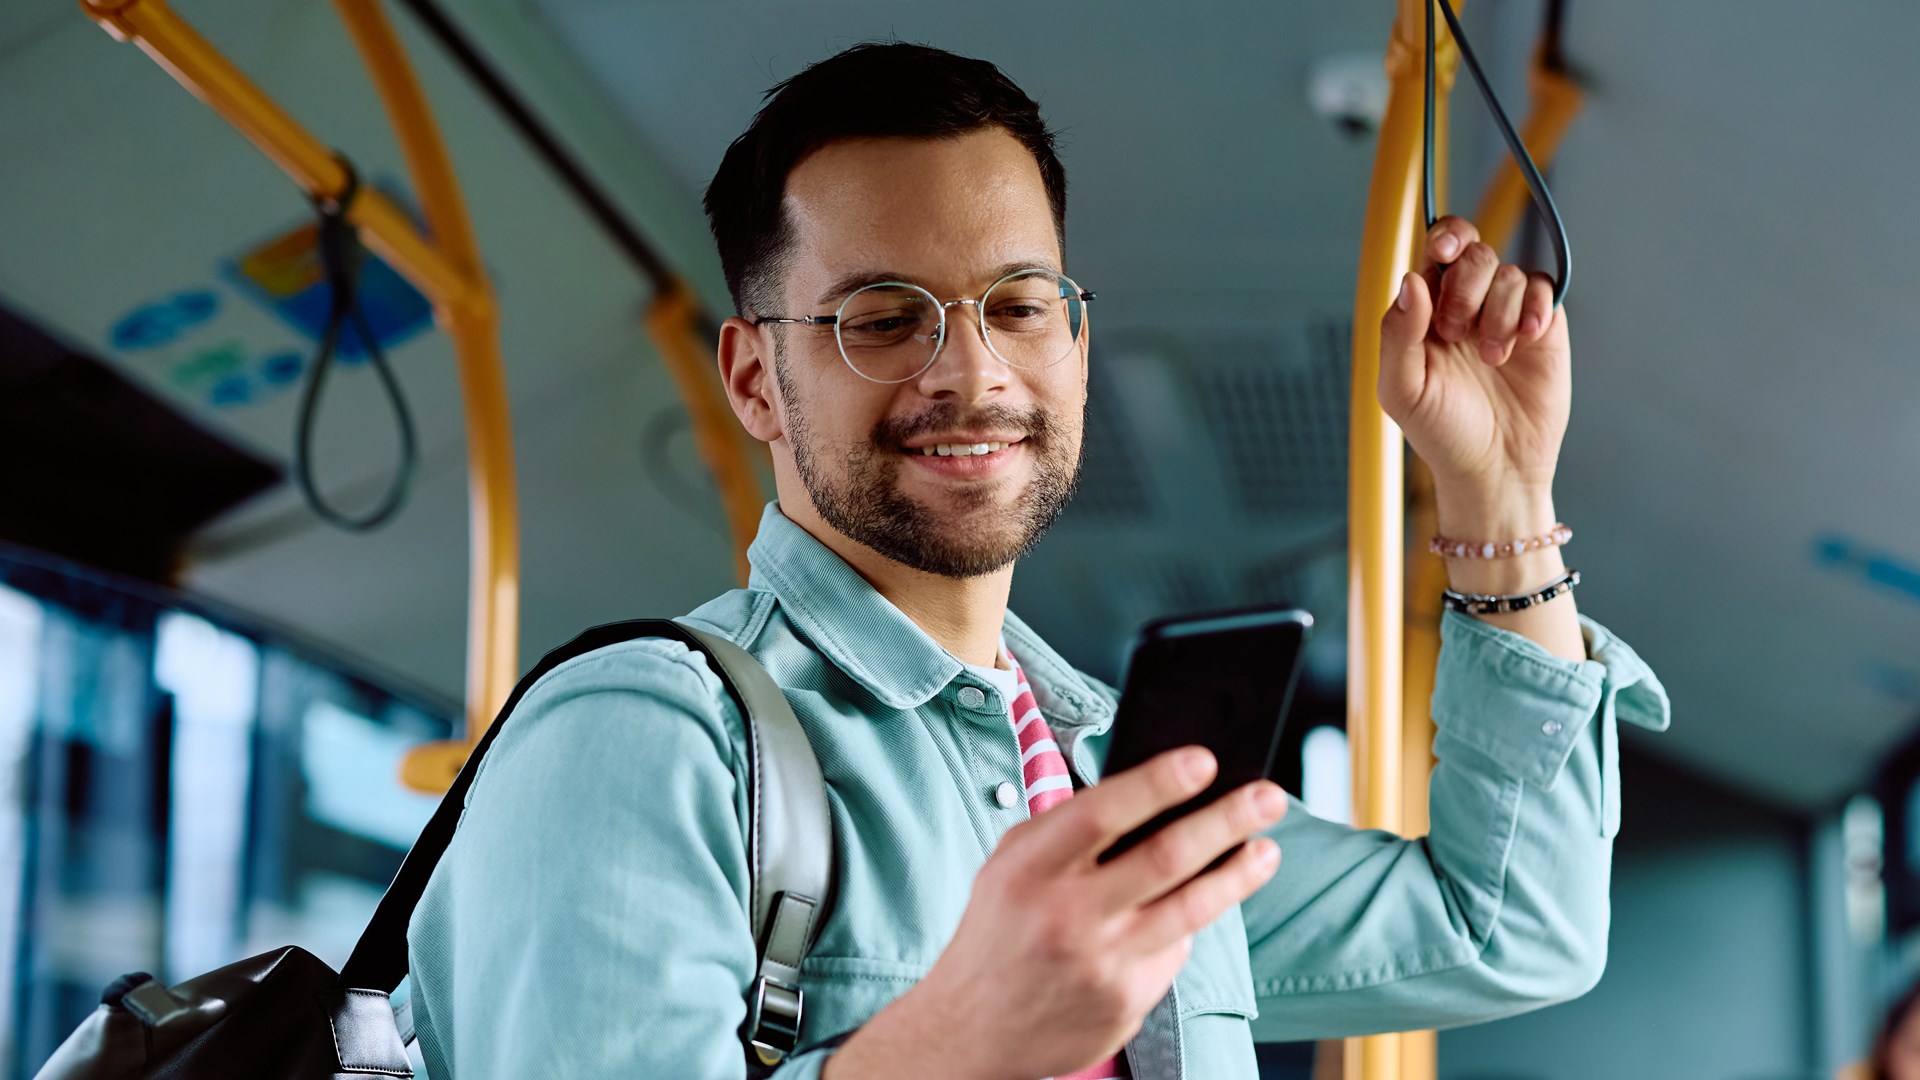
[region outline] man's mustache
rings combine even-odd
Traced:
[[[902,450],[907,441],[933,433],[984,430],[1018,435],[1035,444],[1045,445],[1057,426],[1048,413],[1040,408],[1019,409],[1007,406],[988,406],[967,410],[951,404],[938,404],[914,416],[885,418],[876,424],[871,437],[875,445],[888,450]]]

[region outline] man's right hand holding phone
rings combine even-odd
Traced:
[[[1206,789],[1218,769],[1213,754],[1198,746],[1158,755],[1009,830],[979,872],[956,934],[922,982],[877,1014],[827,1062],[825,1080],[916,1075],[1007,1080],[1065,1074],[1113,1055],[1135,1034],[1188,958],[1193,935],[1267,883],[1279,864],[1277,844],[1256,835],[1284,817],[1287,796],[1272,781],[1256,780],[1179,819],[1117,858],[1102,864],[1097,858],[1124,834]],[[1215,858],[1245,841],[1244,847],[1216,869],[1201,873]]]

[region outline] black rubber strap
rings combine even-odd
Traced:
[[[1448,0],[1430,0],[1427,6],[1425,28],[1425,83],[1423,196],[1427,229],[1430,233],[1438,218],[1435,177],[1436,157],[1435,118],[1436,97],[1435,76],[1436,47],[1433,5],[1439,5],[1462,58],[1526,183],[1556,254],[1557,270],[1553,299],[1555,309],[1563,304],[1570,283],[1571,259],[1565,226],[1545,180],[1490,85]]]
[[[471,755],[408,855],[342,970],[341,987],[393,992],[408,975],[407,930],[414,910],[436,866],[455,833],[472,779],[504,720],[539,679],[568,660],[611,645],[640,638],[668,638],[704,655],[744,717],[749,711],[723,667],[695,635],[669,619],[628,620],[594,627],[546,654],[517,684],[495,721]]]

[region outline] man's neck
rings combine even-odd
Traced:
[[[888,558],[838,532],[820,518],[809,500],[794,506],[783,499],[780,507],[787,517],[839,556],[878,592],[943,647],[962,661],[984,667],[996,667],[1013,571],[1013,565],[980,577],[955,579],[914,569]]]

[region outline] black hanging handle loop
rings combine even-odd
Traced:
[[[1556,309],[1563,304],[1570,283],[1571,261],[1565,225],[1545,181],[1504,109],[1500,104],[1474,54],[1449,0],[1429,0],[1426,6],[1425,34],[1424,195],[1426,226],[1429,233],[1437,222],[1435,195],[1435,81],[1436,51],[1433,9],[1437,5],[1444,16],[1465,63],[1530,190],[1535,207],[1546,226],[1555,254],[1557,269],[1553,300]]]
[[[346,184],[339,196],[315,198],[318,252],[330,293],[330,307],[318,352],[309,371],[300,404],[295,438],[294,469],[296,480],[312,511],[328,523],[350,531],[369,531],[388,521],[406,501],[417,455],[413,420],[398,381],[359,305],[358,291],[364,254],[355,228],[346,217],[361,187],[356,170],[344,155],[335,155],[346,174]],[[401,459],[385,497],[372,511],[356,517],[336,508],[325,499],[312,472],[312,437],[319,401],[341,334],[350,319],[392,405],[401,444]]]

